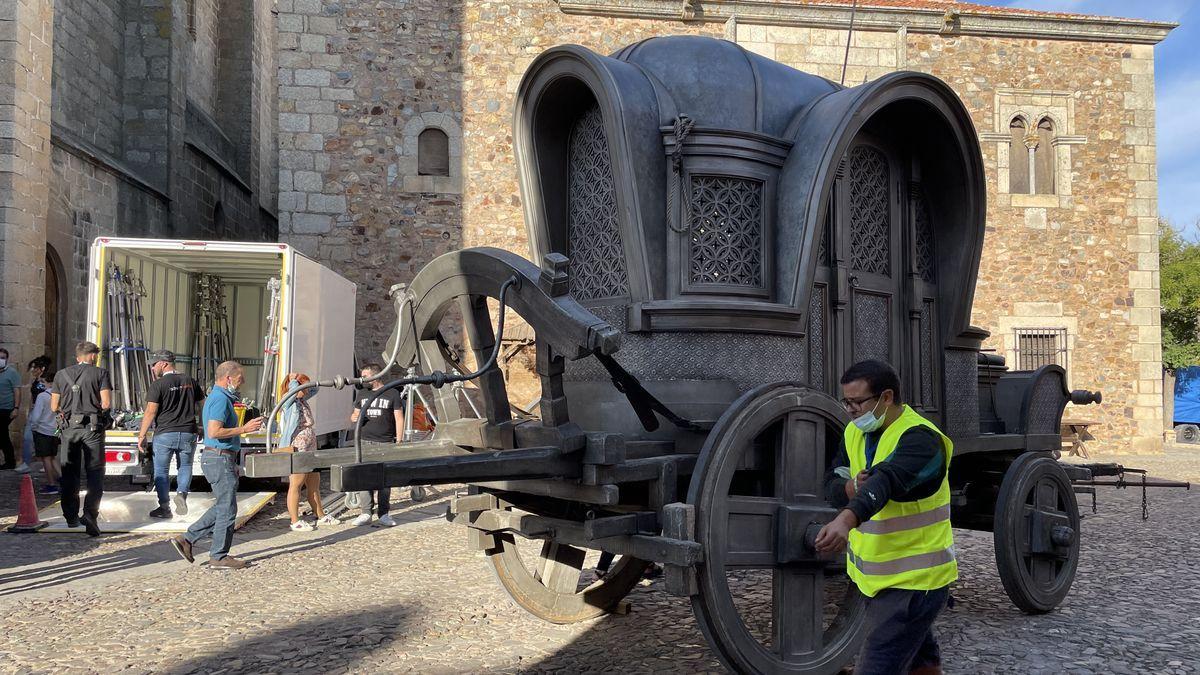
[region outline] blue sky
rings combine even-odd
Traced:
[[[1180,24],[1155,49],[1159,195],[1160,216],[1169,220],[1195,237],[1200,231],[1195,225],[1200,219],[1200,115],[1196,110],[1200,102],[1200,59],[1195,55],[1200,49],[1200,0],[1154,0],[1150,2],[1130,2],[1126,0],[975,0],[987,4],[1038,10],[1071,12],[1174,22]]]

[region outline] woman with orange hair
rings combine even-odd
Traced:
[[[295,396],[283,410],[281,425],[280,450],[303,452],[316,450],[317,442],[314,428],[315,418],[306,399],[310,399],[320,389],[308,389]],[[335,525],[339,522],[334,516],[325,514],[321,500],[319,472],[295,473],[289,476],[289,487],[287,497],[287,506],[291,521],[291,529],[295,531],[312,531],[316,526],[299,518],[299,507],[302,488],[307,490],[307,498],[320,525]],[[289,373],[280,387],[280,398],[289,392],[311,381],[307,375],[300,373]]]

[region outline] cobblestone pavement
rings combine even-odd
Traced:
[[[0,535],[0,672],[145,673],[317,672],[562,672],[685,673],[720,672],[685,600],[664,594],[660,581],[646,582],[631,595],[631,613],[568,626],[547,625],[513,607],[478,554],[465,551],[463,533],[436,516],[444,507],[444,496],[430,505],[401,504],[407,523],[393,529],[333,527],[310,533],[290,533],[280,499],[236,535],[234,552],[255,563],[245,572],[220,572],[180,561],[161,536],[109,535],[94,540],[80,535]],[[1150,494],[1150,521],[1141,522],[1139,491],[1109,491],[1101,495],[1099,514],[1085,517],[1082,560],[1071,595],[1056,612],[1036,617],[1021,615],[1006,598],[995,570],[990,534],[956,531],[963,565],[956,607],[944,613],[938,627],[949,673],[1200,673],[1200,557],[1195,542],[1200,526],[1200,493],[1163,489]],[[1161,457],[1115,458],[1163,477],[1200,480],[1200,451],[1175,449]],[[14,521],[16,480],[8,471],[0,477],[0,524]]]

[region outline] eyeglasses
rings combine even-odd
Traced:
[[[840,402],[846,410],[853,410],[861,408],[865,404],[880,397],[877,395],[870,396],[856,399],[841,398]]]

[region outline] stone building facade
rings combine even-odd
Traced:
[[[1098,420],[1095,432],[1107,451],[1160,450],[1163,431],[1158,283],[1153,48],[1172,29],[1170,24],[978,6],[939,0],[875,0],[859,3],[848,51],[849,0],[783,0],[772,3],[732,0],[394,0],[279,0],[280,235],[359,283],[359,356],[378,354],[394,319],[385,298],[390,284],[407,280],[433,256],[461,246],[492,245],[529,255],[511,142],[513,98],[522,75],[534,56],[554,44],[578,43],[605,54],[645,37],[692,33],[724,38],[791,66],[852,86],[895,70],[927,71],[949,82],[974,116],[988,181],[988,229],[972,321],[992,333],[986,345],[1006,355],[1011,367],[1054,361],[1066,367],[1073,386],[1103,391],[1104,405],[1070,415]],[[422,154],[447,158],[449,167],[430,170]]]
[[[0,340],[21,363],[46,352],[59,364],[72,362],[72,345],[85,334],[88,250],[92,239],[102,235],[204,239],[276,240],[277,210],[274,16],[272,0],[14,0],[0,4]]]

